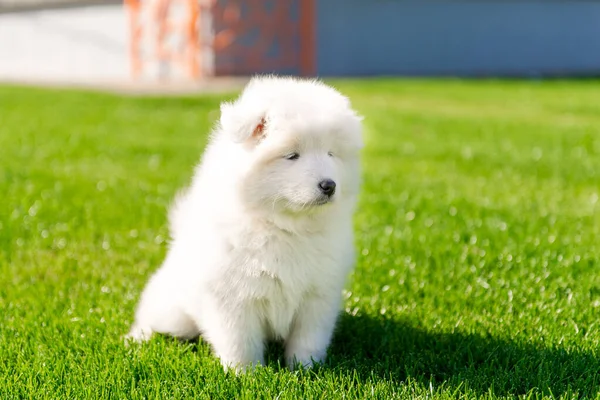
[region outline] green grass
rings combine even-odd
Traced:
[[[0,87],[0,398],[65,399],[106,398],[124,399],[159,398],[461,398],[538,397],[598,398],[600,381],[600,82],[522,82],[396,81],[335,81],[365,116],[364,188],[356,218],[358,265],[345,291],[345,308],[326,364],[313,371],[291,372],[278,366],[280,348],[272,347],[268,366],[246,376],[226,376],[204,343],[185,344],[159,336],[143,347],[124,348],[120,338],[128,329],[141,289],[165,256],[167,235],[166,210],[176,190],[188,182],[218,111],[219,97],[175,98],[130,98],[91,93]]]

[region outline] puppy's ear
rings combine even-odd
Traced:
[[[251,135],[251,139],[257,143],[261,141],[266,135],[266,121],[265,117],[262,117],[259,122],[255,127]]]
[[[248,142],[256,144],[260,142],[266,136],[266,119],[265,114],[262,110],[246,109],[235,103],[221,103],[221,113],[220,124],[224,133],[230,136],[232,140],[238,143]]]

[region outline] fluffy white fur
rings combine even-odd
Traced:
[[[221,117],[189,189],[178,197],[170,215],[172,242],[164,264],[151,278],[141,297],[135,320],[128,337],[138,341],[146,340],[155,332],[182,338],[201,336],[210,344],[225,368],[233,368],[238,371],[263,362],[265,341],[272,339],[285,341],[287,363],[293,368],[295,361],[309,366],[324,359],[333,331],[341,301],[341,291],[354,262],[352,217],[359,188],[359,151],[362,146],[361,119],[351,108],[348,99],[321,82],[269,76],[253,78],[236,102],[221,105]],[[327,179],[336,182],[335,193],[330,197],[324,194],[318,184]]]

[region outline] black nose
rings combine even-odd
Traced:
[[[324,179],[326,180],[322,180],[319,184],[319,187],[322,193],[328,196],[332,196],[335,192],[336,187],[336,183],[333,180],[329,179]]]

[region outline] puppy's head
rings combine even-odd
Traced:
[[[351,108],[348,99],[332,88],[316,81],[299,80],[288,78],[263,77],[253,79],[236,102],[222,104],[221,133],[243,150],[239,183],[240,195],[247,205],[267,211],[297,214],[313,213],[355,196],[359,186],[359,152],[362,146],[361,129],[361,119]]]

